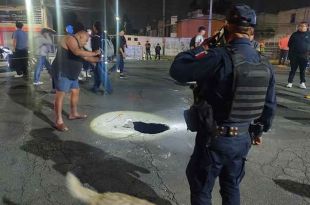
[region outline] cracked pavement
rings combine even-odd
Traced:
[[[35,89],[30,81],[12,78],[12,73],[0,73],[0,134],[0,204],[37,205],[65,205],[82,204],[68,194],[65,184],[65,176],[68,171],[73,172],[85,186],[100,192],[110,191],[131,194],[151,201],[159,205],[189,205],[189,189],[185,175],[185,169],[194,145],[194,134],[186,131],[182,113],[190,104],[192,95],[189,88],[175,83],[168,75],[169,61],[159,62],[152,61],[148,62],[127,62],[128,79],[118,79],[117,73],[111,74],[114,91],[112,95],[97,95],[90,92],[91,80],[81,83],[81,97],[79,106],[81,113],[87,113],[89,117],[85,120],[75,121],[64,120],[71,130],[65,133],[56,132],[52,127],[54,118],[53,109],[53,96],[50,92],[50,81],[45,70],[43,74],[44,85]],[[278,109],[272,130],[264,136],[263,146],[252,147],[247,160],[246,175],[241,186],[241,196],[242,204],[269,205],[310,205],[310,101],[303,98],[310,90],[302,90],[296,87],[291,89],[285,88],[287,73],[282,71],[276,73],[277,83]],[[116,111],[133,111],[149,113],[166,119],[171,130],[154,137],[146,134],[138,134],[144,140],[135,140],[136,134],[129,134],[127,138],[115,139],[96,134],[90,127],[91,121],[102,114]],[[213,194],[213,201],[215,205],[221,204],[218,185],[216,185]],[[69,112],[68,100],[65,100],[64,115]]]

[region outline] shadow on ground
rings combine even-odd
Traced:
[[[140,173],[145,174],[151,173],[147,169],[137,166],[126,161],[108,154],[105,152],[95,147],[76,141],[64,141],[59,139],[57,135],[53,133],[53,129],[47,128],[32,130],[30,134],[33,138],[21,147],[21,149],[27,152],[38,156],[45,160],[52,160],[54,163],[53,168],[64,176],[69,171],[74,173],[82,182],[88,184],[99,192],[118,192],[125,193],[146,199],[159,205],[171,205],[171,203],[167,200],[160,198],[149,185],[139,180]]]
[[[302,197],[305,197],[310,198],[310,185],[304,184],[303,184],[289,180],[276,179],[272,180],[279,186],[286,190],[287,191],[292,192],[290,193],[296,194]]]
[[[13,101],[18,104],[33,112],[34,115],[51,126],[53,127],[54,126],[54,122],[47,117],[42,111],[43,107],[47,107],[53,110],[54,106],[52,103],[42,99],[42,95],[44,95],[48,93],[46,92],[41,91],[35,92],[34,89],[33,91],[29,85],[17,85],[15,86],[11,86],[8,92],[8,94]],[[63,114],[67,115],[69,114],[65,113]]]
[[[18,204],[13,202],[9,199],[5,197],[3,197],[2,200],[3,204],[6,205],[18,205]]]

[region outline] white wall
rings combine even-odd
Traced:
[[[162,48],[161,53],[162,55],[164,50],[166,56],[174,56],[178,54],[178,53],[189,49],[190,38],[180,38],[162,37],[158,37],[138,36],[126,35],[127,45],[130,46],[138,46],[138,42],[139,43],[143,53],[145,53],[145,47],[146,41],[149,41],[151,45],[151,54],[155,56],[155,48],[157,44],[158,42]]]

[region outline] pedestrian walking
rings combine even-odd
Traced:
[[[47,58],[47,55],[51,52],[53,44],[51,34],[54,32],[50,29],[44,28],[40,31],[42,32],[35,38],[35,52],[37,59],[37,63],[35,67],[34,75],[34,79],[33,84],[37,86],[43,84],[42,80],[41,82],[40,80],[41,72],[45,66],[50,73],[51,65]]]
[[[120,73],[120,78],[126,78],[125,74],[124,73],[124,59],[126,58],[125,47],[127,47],[127,42],[125,36],[124,37],[125,33],[122,29],[122,31],[120,31],[118,36],[117,36],[119,44],[117,49],[116,47],[116,55],[117,59],[116,60],[116,64],[109,70],[112,72],[116,70],[117,69],[119,69]],[[117,40],[116,41],[117,43]]]

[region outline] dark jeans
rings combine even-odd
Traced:
[[[123,73],[124,69],[124,59],[122,55],[121,54],[117,56],[116,63],[110,70],[114,72],[117,68],[120,70],[120,73]]]
[[[298,67],[299,67],[300,73],[300,83],[302,83],[306,82],[305,75],[305,70],[307,66],[307,62],[308,62],[307,58],[302,56],[290,56],[291,72],[290,70],[288,81],[289,83],[293,83],[293,80]]]
[[[288,50],[284,50],[282,49],[280,50],[279,65],[283,64],[284,66],[286,59],[287,61],[288,54]]]
[[[15,53],[14,54],[13,58],[17,58],[12,60],[16,62],[14,62],[14,68],[16,71],[18,75],[20,75],[22,74],[26,76],[28,75],[28,50],[22,50],[16,49]]]
[[[155,58],[156,61],[157,57],[160,61],[160,53],[156,53]]]
[[[47,56],[41,56],[37,58],[37,64],[35,68],[34,75],[34,82],[36,82],[36,83],[40,81],[40,79],[41,69],[45,66],[50,73],[51,66],[49,62],[46,57]]]
[[[103,62],[98,62],[100,63],[97,63],[95,68],[94,71],[94,84],[93,89],[94,91],[98,91],[100,87],[101,84],[103,84],[105,91],[109,94],[113,93],[112,92],[112,88],[108,73],[106,66]]]
[[[147,61],[150,57],[150,61],[152,59],[151,56],[151,51],[150,50],[146,50],[146,59]]]
[[[192,155],[187,167],[186,172],[191,192],[191,205],[212,205],[212,191],[217,177],[219,177],[220,189],[220,193],[222,197],[222,205],[240,205],[240,193],[239,186],[245,174],[245,163],[246,157],[251,146],[251,139],[248,133],[234,137],[226,137],[220,136],[214,140],[210,147],[204,146],[203,140],[198,140],[207,137],[198,132],[196,139],[196,143],[193,155]]]
[[[84,63],[83,61],[83,70],[85,71],[89,71],[93,69],[93,67],[91,63],[85,61]]]

